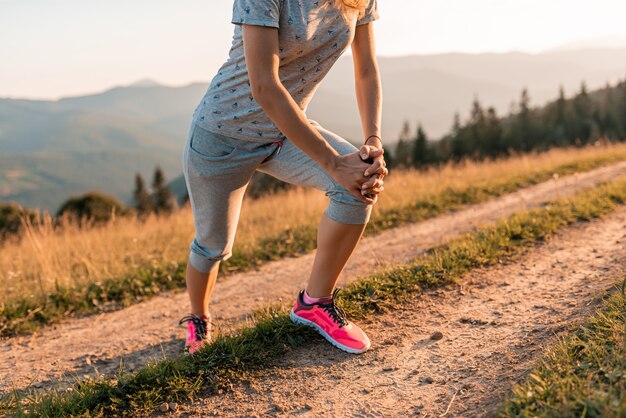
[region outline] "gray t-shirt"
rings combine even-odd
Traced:
[[[235,26],[229,57],[212,80],[206,93],[194,113],[193,120],[204,129],[234,138],[266,142],[272,142],[285,137],[252,97],[244,55],[242,32],[242,24],[258,25],[279,28],[280,80],[301,109],[305,111],[318,85],[339,57],[350,45],[353,39],[356,26],[378,19],[377,0],[369,0],[364,16],[359,19],[355,10],[344,18],[336,0],[234,0],[232,22]]]

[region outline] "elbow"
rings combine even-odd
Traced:
[[[275,82],[270,80],[258,80],[254,81],[251,81],[251,94],[254,100],[260,105],[264,107],[271,102],[276,95],[277,91],[277,86]]]
[[[362,70],[355,73],[355,79],[358,81],[363,82],[376,83],[380,83],[380,73],[378,67],[374,65],[375,66],[370,66],[366,69],[362,69]]]
[[[355,63],[354,70],[355,80],[363,82],[379,82],[380,78],[380,71],[375,57],[371,57],[373,58],[367,60],[363,59]]]

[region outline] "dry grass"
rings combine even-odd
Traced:
[[[172,216],[160,218],[151,217],[142,222],[132,218],[119,218],[106,225],[88,228],[69,223],[60,228],[53,228],[50,218],[39,225],[29,225],[22,236],[4,243],[0,248],[0,304],[27,297],[40,297],[61,288],[71,289],[84,286],[89,283],[120,277],[139,267],[177,264],[186,258],[189,243],[193,237],[193,222],[191,210],[187,206]],[[488,162],[468,162],[423,172],[396,170],[386,180],[385,191],[375,209],[375,213],[403,207],[417,200],[423,200],[449,190],[462,190],[471,186],[478,187],[510,182],[514,178],[554,169],[569,164],[602,160],[626,160],[626,144],[579,149],[563,149]],[[242,249],[256,247],[260,239],[279,235],[285,228],[316,224],[326,205],[326,199],[320,191],[297,189],[256,200],[245,199],[235,245]]]
[[[164,402],[185,402],[190,399],[228,392],[236,383],[264,375],[280,356],[303,343],[314,331],[307,327],[294,325],[289,318],[287,306],[279,304],[257,311],[253,320],[235,334],[218,334],[214,341],[192,356],[183,356],[155,361],[133,372],[80,380],[65,392],[53,389],[45,393],[16,391],[5,399],[0,399],[0,411],[12,416],[60,417],[75,416],[155,416],[158,406]],[[367,317],[410,301],[420,289],[438,287],[452,282],[474,269],[506,262],[534,248],[539,243],[571,224],[604,216],[626,202],[626,179],[620,179],[602,186],[580,192],[569,198],[552,201],[546,207],[518,213],[496,224],[465,235],[405,264],[357,281],[346,288],[339,302],[352,318]],[[582,355],[557,364],[555,372],[540,372],[544,381],[557,380],[558,390],[544,390],[543,381],[530,387],[535,391],[548,392],[547,413],[536,415],[537,407],[506,416],[590,416],[624,416],[625,407],[617,404],[624,391],[613,382],[623,382],[623,350],[605,350],[607,338],[601,333],[593,338],[593,352],[583,347]],[[563,370],[567,373],[578,372],[584,376],[578,392],[571,396],[571,377],[562,379]],[[623,326],[623,303],[618,303],[613,310],[615,328]],[[607,406],[603,408],[585,408],[598,400]],[[609,330],[608,335],[615,334],[612,344],[618,343],[623,336]],[[579,343],[570,348],[580,355],[581,348]],[[574,398],[562,407],[564,395]],[[598,328],[606,328],[606,321],[598,321]],[[609,387],[609,396],[597,393]],[[510,409],[519,411],[518,403]],[[544,401],[544,397],[530,401]],[[585,386],[590,380],[594,386]]]

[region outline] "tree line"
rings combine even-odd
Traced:
[[[88,219],[96,223],[105,222],[116,216],[137,215],[140,219],[152,213],[162,215],[171,213],[178,207],[177,202],[172,192],[166,183],[165,175],[158,165],[154,171],[150,191],[146,186],[144,179],[138,172],[135,176],[135,187],[133,194],[134,201],[132,206],[125,205],[114,197],[97,192],[90,192],[80,196],[71,198],[63,204],[57,213],[57,217],[65,216],[77,219]]]
[[[527,88],[522,91],[519,101],[507,116],[499,117],[493,107],[484,108],[477,98],[473,101],[469,119],[462,123],[459,114],[455,115],[451,131],[438,141],[431,141],[420,124],[412,134],[409,122],[405,121],[394,152],[389,149],[385,149],[385,159],[390,167],[408,167],[423,168],[451,161],[457,161],[467,158],[477,159],[492,158],[522,152],[547,150],[554,147],[581,146],[603,139],[610,141],[626,141],[626,79],[613,86],[607,84],[605,88],[589,93],[584,82],[574,97],[566,98],[562,87],[559,91],[559,98],[543,107],[532,107]],[[156,166],[149,189],[141,174],[136,173],[133,195],[133,205],[127,206],[114,197],[97,192],[90,192],[67,200],[58,211],[56,217],[66,216],[98,222],[105,222],[116,216],[137,215],[140,219],[153,213],[159,215],[169,214],[178,208],[177,200],[167,185],[163,170]],[[36,212],[10,203],[0,205],[0,240],[18,232],[23,216],[35,221],[41,216]],[[290,186],[262,173],[255,173],[247,194],[255,198]]]
[[[168,214],[177,209],[178,205],[176,199],[167,184],[165,176],[161,168],[157,166],[154,171],[150,189],[148,189],[142,176],[137,173],[135,177],[135,188],[133,193],[134,201],[130,207],[126,205],[113,196],[96,191],[88,192],[79,196],[71,197],[61,205],[54,217],[54,221],[57,225],[63,217],[70,218],[78,221],[87,220],[94,223],[100,223],[107,222],[117,216],[128,216],[134,214],[140,219],[152,213],[160,215]],[[22,219],[27,218],[32,224],[41,220],[42,214],[37,211],[25,208],[13,203],[0,204],[0,241],[12,235],[18,234],[22,226]]]
[[[152,193],[149,192],[142,177],[138,172],[135,176],[135,187],[133,192],[133,196],[135,205],[134,208],[139,216],[145,216],[151,213],[160,214],[168,214],[174,211],[178,206],[175,198],[172,192],[166,183],[165,176],[162,170],[157,166],[154,172],[151,186],[152,188]]]
[[[543,151],[554,147],[583,146],[601,139],[612,141],[622,141],[626,139],[626,79],[613,86],[608,84],[603,88],[590,93],[583,82],[574,97],[566,98],[564,90],[560,87],[558,99],[542,107],[533,108],[528,90],[523,90],[518,102],[508,116],[499,117],[494,107],[484,108],[477,98],[473,102],[468,120],[462,123],[459,114],[455,115],[451,132],[438,141],[430,141],[420,124],[413,136],[408,120],[404,124],[392,159],[392,165],[402,167],[425,167],[449,161],[458,161],[465,158],[480,159],[504,156],[514,153],[534,151]]]
[[[71,197],[61,205],[52,220],[58,225],[63,217],[81,221],[86,220],[90,223],[102,223],[107,222],[116,217],[135,215],[140,220],[151,214],[166,215],[176,211],[179,207],[177,199],[167,184],[165,176],[161,168],[156,166],[149,188],[140,173],[135,173],[133,196],[133,202],[127,206],[115,197],[96,191],[87,192],[79,196]],[[42,218],[43,214],[36,210],[28,209],[14,203],[4,203],[0,202],[0,242],[12,235],[17,235],[22,227],[22,219],[27,218],[32,223],[38,223]],[[261,172],[254,175],[247,192],[250,197],[257,198],[268,193],[273,193],[291,186]],[[189,201],[188,192],[182,198],[183,205]]]

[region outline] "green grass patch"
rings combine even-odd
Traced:
[[[611,417],[626,417],[626,298],[624,294],[625,280],[620,291],[611,294],[601,310],[583,325],[549,349],[535,369],[529,375],[525,382],[515,386],[510,396],[497,413],[498,417],[586,417],[590,418]]]
[[[32,331],[47,325],[55,323],[70,315],[85,315],[122,308],[131,304],[143,301],[167,290],[185,288],[184,276],[186,260],[173,264],[162,266],[149,265],[130,271],[123,277],[114,277],[96,282],[85,287],[67,288],[59,287],[44,298],[31,297],[0,305],[0,337],[8,337]],[[399,209],[375,212],[364,235],[374,235],[391,228],[428,219],[444,213],[482,202],[550,179],[554,174],[565,175],[589,170],[622,160],[620,156],[610,156],[570,163],[548,170],[523,175],[508,179],[490,181],[488,185],[479,187],[471,186],[459,189],[449,189]],[[277,236],[264,238],[251,250],[234,249],[233,256],[226,262],[219,265],[222,275],[247,271],[268,262],[289,256],[295,256],[307,253],[315,248],[317,226],[307,224],[284,230]]]
[[[299,345],[313,333],[307,328],[291,324],[286,306],[279,306],[256,312],[255,324],[232,335],[219,335],[213,344],[191,358],[165,359],[128,374],[122,373],[112,378],[103,377],[78,382],[68,391],[61,392],[54,390],[46,394],[17,392],[3,401],[3,407],[8,413],[17,415],[72,416],[146,415],[152,413],[158,404],[165,401],[184,401],[200,394],[210,394],[221,388],[227,388],[232,380],[245,378],[248,373],[257,373],[273,363],[281,354]],[[353,317],[364,317],[382,311],[415,295],[423,289],[448,284],[472,269],[487,266],[508,260],[520,255],[568,224],[600,217],[614,210],[617,206],[626,202],[626,178],[593,189],[581,192],[571,198],[554,201],[543,208],[517,214],[490,227],[485,227],[437,248],[407,264],[366,278],[347,287],[339,302]]]
[[[45,300],[34,298],[23,299],[18,301],[0,306],[0,337],[6,337],[35,330],[43,326],[55,323],[65,317],[75,314],[85,314],[109,311],[131,305],[148,299],[155,295],[171,289],[177,289],[185,286],[184,270],[186,266],[181,263],[174,263],[169,265],[140,267],[122,278],[110,279],[91,283],[83,287],[69,288],[57,287],[56,291],[47,295]]]

